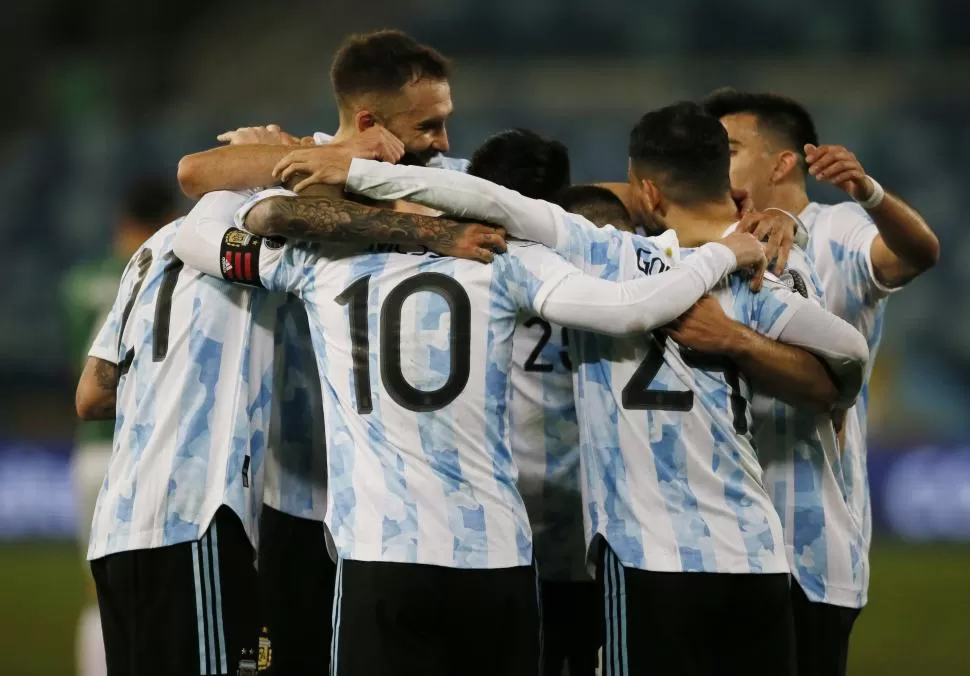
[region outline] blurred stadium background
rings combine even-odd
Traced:
[[[297,133],[336,128],[328,77],[329,58],[346,32],[398,26],[457,59],[450,154],[465,157],[487,134],[512,126],[530,127],[563,140],[571,149],[575,180],[623,180],[627,131],[643,111],[675,100],[698,97],[719,86],[775,91],[799,98],[814,112],[823,141],[848,144],[870,172],[921,210],[944,244],[941,265],[892,301],[872,394],[870,465],[877,533],[870,602],[856,626],[850,674],[970,674],[970,350],[969,233],[965,219],[970,209],[970,4],[961,0],[682,0],[666,3],[637,0],[468,0],[231,2],[14,0],[5,4],[0,40],[7,94],[0,109],[0,218],[8,292],[0,295],[0,313],[7,318],[0,334],[0,661],[0,671],[18,676],[71,675],[74,621],[84,593],[79,557],[72,539],[75,516],[67,462],[72,432],[75,365],[69,357],[59,286],[68,267],[106,254],[124,187],[141,176],[160,173],[173,181],[179,156],[211,145],[223,129],[274,122]],[[819,199],[839,199],[839,194],[819,191]]]

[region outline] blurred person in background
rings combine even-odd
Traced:
[[[778,95],[745,93],[728,89],[714,92],[703,104],[727,128],[731,150],[731,187],[748,191],[757,209],[779,208],[798,216],[808,229],[807,253],[819,281],[823,306],[858,329],[867,339],[871,356],[866,375],[868,380],[881,337],[887,297],[936,264],[940,243],[925,221],[900,198],[888,193],[864,169],[853,153],[841,145],[820,145],[814,122],[807,110],[796,101]],[[867,390],[864,386],[859,402],[845,414],[840,453],[814,453],[809,445],[798,447],[788,438],[772,435],[760,441],[766,468],[765,482],[785,526],[786,545],[796,583],[791,587],[796,633],[798,672],[801,676],[842,676],[846,673],[850,632],[867,599],[871,532],[870,501],[866,468]],[[805,189],[808,176],[841,189],[851,199],[831,206],[811,202]]]
[[[105,259],[79,264],[67,272],[62,284],[62,299],[67,319],[71,353],[80,372],[87,358],[87,352],[98,330],[110,311],[125,267],[136,250],[163,225],[174,219],[178,205],[174,182],[167,178],[153,177],[134,182],[126,190],[122,200],[120,217],[114,233],[112,250]],[[72,476],[77,506],[78,538],[82,551],[86,551],[96,502],[111,456],[114,420],[80,422],[77,428],[72,463]],[[93,582],[88,576],[89,568],[85,565],[88,588],[87,605],[79,619],[76,648],[78,672],[79,676],[103,676],[106,672],[103,638]]]

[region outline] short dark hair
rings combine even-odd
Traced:
[[[706,113],[698,104],[684,101],[646,113],[630,133],[629,154],[636,175],[655,181],[669,199],[677,204],[690,205],[718,200],[730,193],[730,152],[727,133],[718,119]]]
[[[516,191],[527,197],[552,201],[557,194],[570,184],[570,165],[568,149],[561,142],[545,137],[527,129],[512,129],[492,135],[473,153],[468,170],[469,174],[483,178]]]
[[[393,30],[383,30],[365,34],[354,34],[345,39],[335,55],[331,69],[331,80],[335,96],[339,105],[355,97],[374,93],[383,94],[397,92],[410,82],[422,79],[442,80],[451,77],[452,63],[436,50],[416,41],[401,31]]]
[[[608,189],[597,185],[575,185],[567,188],[558,195],[555,202],[567,212],[578,214],[598,226],[612,225],[618,229],[630,232],[634,231],[632,219],[624,203],[615,193]]]
[[[730,88],[722,88],[711,93],[702,103],[708,113],[718,118],[736,114],[750,114],[756,117],[760,129],[770,134],[787,148],[800,156],[800,167],[804,173],[808,168],[804,160],[804,148],[806,144],[818,145],[818,136],[813,118],[803,105],[790,98],[776,94],[740,92]]]

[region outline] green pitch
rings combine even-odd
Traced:
[[[870,604],[860,617],[854,633],[849,674],[853,676],[881,676],[970,673],[970,621],[965,608],[970,595],[970,546],[907,546],[882,542],[873,553],[873,572]],[[22,676],[72,676],[75,618],[84,598],[84,582],[76,548],[69,544],[20,544],[0,547],[0,601],[0,672]]]

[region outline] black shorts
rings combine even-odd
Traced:
[[[794,673],[794,649],[788,574],[731,574],[655,572],[624,568],[610,548],[604,544],[599,561],[598,580],[602,586],[604,623],[603,676],[632,676],[663,674],[667,676],[724,676],[743,675],[785,676]]]
[[[857,609],[838,606],[810,601],[798,583],[792,583],[791,593],[794,621],[797,668],[799,676],[845,676],[847,669],[848,652],[850,635],[855,621],[861,611]]]
[[[261,635],[259,639],[259,671],[267,676],[284,676],[329,673],[332,627],[332,613],[336,567],[327,550],[324,527],[321,522],[294,517],[264,505],[260,524],[259,581]]]
[[[108,676],[170,676],[174,675],[255,676],[258,625],[254,552],[238,517],[229,508],[221,507],[201,540],[159,548],[122,552],[91,561],[91,566],[96,586],[104,638]]]
[[[540,627],[535,570],[532,566],[503,569],[456,569],[427,565],[341,560],[338,565],[334,619],[334,649],[331,657],[333,676],[533,676],[540,673]]]
[[[594,580],[576,581],[553,581],[541,580],[540,585],[540,597],[541,603],[543,671],[544,676],[561,676],[567,663],[569,676],[593,676],[597,666],[599,649],[602,644],[601,629],[601,593]]]

